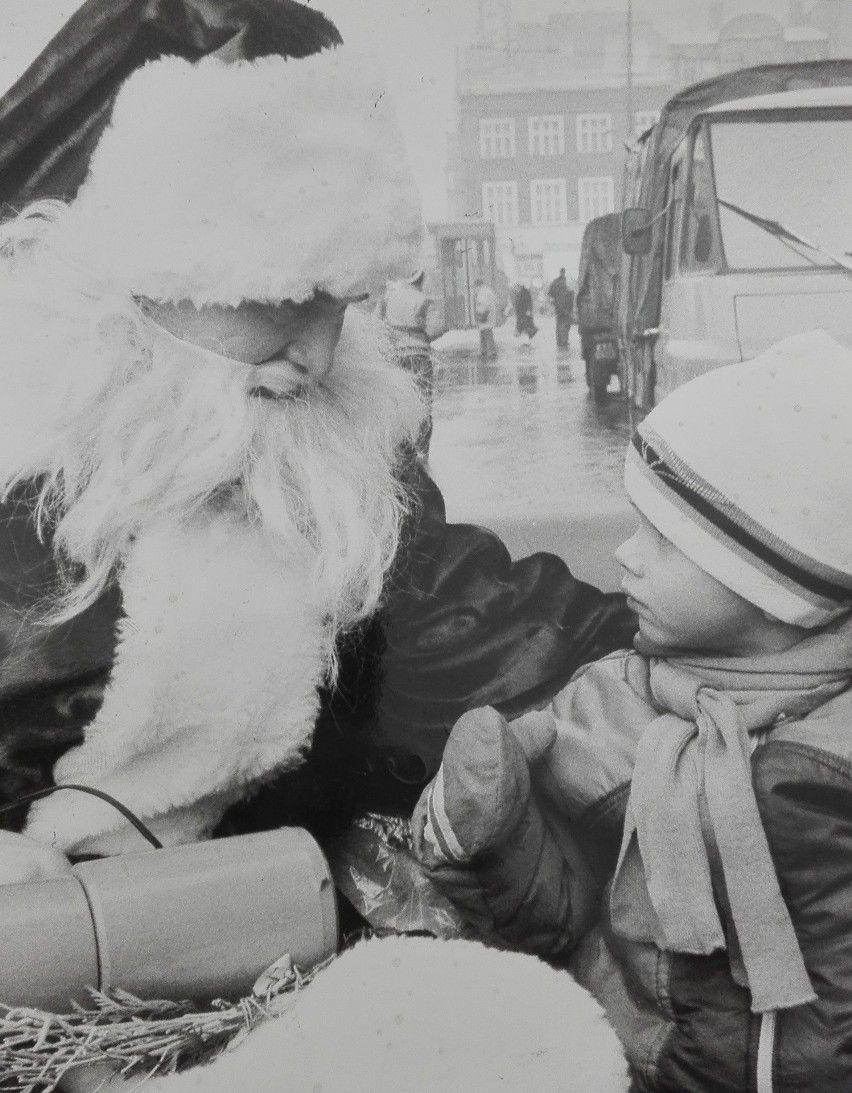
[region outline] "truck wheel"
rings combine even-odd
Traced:
[[[610,368],[608,362],[594,361],[587,365],[587,380],[594,397],[595,401],[602,401],[606,398],[610,375]]]

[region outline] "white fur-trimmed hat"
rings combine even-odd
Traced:
[[[111,286],[160,301],[192,300],[196,305],[307,299],[318,289],[340,297],[409,270],[416,264],[422,238],[422,210],[396,119],[383,85],[369,61],[342,48],[295,61],[272,57],[228,64],[211,57],[192,63],[174,56],[154,61],[131,75],[119,93],[109,125],[96,148],[86,181],[57,231],[55,247]]]
[[[852,606],[852,353],[820,330],[787,338],[757,358],[712,371],[673,391],[640,425],[627,455],[624,484],[631,500],[647,519],[694,563],[742,597],[783,621],[806,627],[822,626]]]

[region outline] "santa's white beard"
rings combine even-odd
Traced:
[[[119,569],[137,532],[163,519],[193,515],[206,506],[240,499],[250,520],[260,523],[285,562],[297,537],[315,550],[314,580],[337,630],[350,626],[375,609],[385,575],[395,553],[406,499],[395,472],[401,442],[415,435],[424,411],[414,382],[390,362],[387,341],[371,318],[353,310],[347,317],[331,374],[319,385],[287,400],[268,400],[248,393],[252,369],[174,338],[133,309],[98,309],[88,316],[68,317],[65,300],[55,293],[53,309],[43,305],[19,309],[14,332],[0,315],[0,334],[9,333],[20,350],[0,370],[6,396],[0,415],[0,485],[6,490],[31,479],[40,480],[39,517],[43,527],[53,527],[56,547],[70,577],[53,606],[54,619],[72,616],[92,603]]]
[[[375,367],[385,349],[370,333],[370,321],[359,315],[344,333],[340,357],[327,381],[296,399],[276,401],[255,398],[251,407],[254,429],[241,481],[246,510],[257,513],[264,527],[285,553],[295,532],[305,537],[316,551],[315,580],[336,629],[347,628],[372,612],[378,603],[385,577],[398,548],[401,522],[409,500],[397,476],[401,442],[415,439],[423,416],[422,401],[412,377],[393,366]]]
[[[388,362],[383,342],[368,316],[348,315],[333,369],[325,382],[290,400],[272,401],[248,394],[252,369],[176,340],[126,304],[90,304],[89,315],[71,295],[53,294],[49,306],[31,294],[12,321],[0,288],[0,339],[20,350],[0,363],[0,464],[5,488],[38,479],[40,514],[69,565],[71,580],[54,602],[54,617],[76,614],[118,577],[125,609],[113,671],[102,708],[79,746],[66,753],[53,771],[58,782],[87,784],[111,794],[152,825],[165,843],[192,841],[211,832],[225,808],[261,779],[301,763],[312,736],[321,684],[333,677],[336,636],[375,608],[398,543],[406,496],[394,473],[401,443],[419,428],[421,403],[412,379]],[[79,852],[113,853],[139,846],[139,838],[110,807],[92,797],[61,792],[32,806],[26,829],[31,836]]]

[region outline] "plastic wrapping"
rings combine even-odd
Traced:
[[[469,933],[457,911],[426,876],[412,854],[409,822],[400,818],[369,814],[354,822],[344,834],[333,841],[326,852],[335,885],[376,932],[386,930],[402,933],[426,933],[439,938],[463,937]]]

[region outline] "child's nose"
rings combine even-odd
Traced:
[[[638,547],[638,530],[618,547],[614,554],[615,559],[622,567],[635,575],[640,575],[641,565],[641,556]]]

